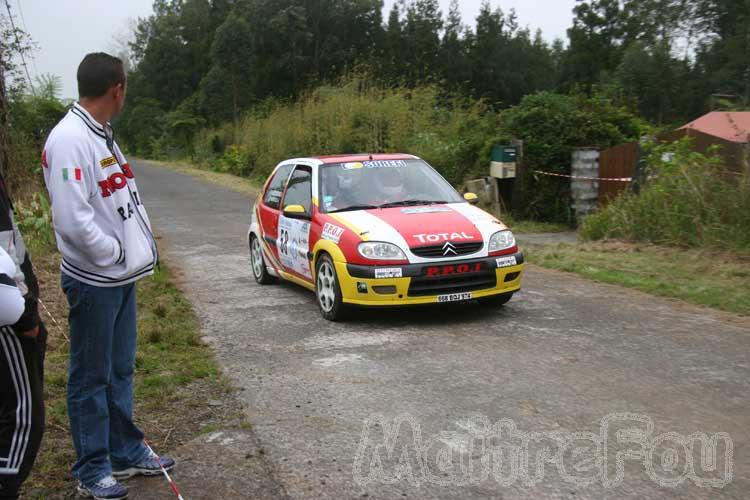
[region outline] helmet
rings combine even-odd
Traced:
[[[375,169],[375,181],[379,191],[386,196],[391,196],[399,194],[403,191],[404,183],[404,175],[403,168],[399,167],[382,167]]]
[[[332,170],[334,169],[327,168],[322,170],[323,190],[324,195],[332,195],[336,194],[339,188],[339,172]]]

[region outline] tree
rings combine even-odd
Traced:
[[[554,62],[550,50],[538,32],[532,40],[529,29],[519,29],[515,11],[511,10],[507,16],[500,9],[492,10],[486,1],[482,6],[476,22],[476,28],[468,50],[468,56],[471,67],[471,91],[474,97],[488,99],[496,106],[506,106],[516,104],[527,94],[540,90],[550,90],[555,82]]]
[[[564,58],[562,80],[565,88],[570,89],[577,85],[582,85],[587,88],[600,81],[603,75],[614,71],[620,63],[621,57],[621,42],[623,35],[622,13],[619,0],[594,0],[590,1],[576,0],[580,2],[572,9],[575,15],[572,28],[568,28],[569,48]]]
[[[43,74],[37,77],[37,83],[34,94],[38,97],[53,100],[58,100],[62,89],[62,80],[60,76],[48,73],[47,74]]]
[[[384,35],[383,61],[381,65],[382,68],[380,72],[381,77],[392,84],[396,84],[402,79],[403,71],[402,71],[405,66],[403,55],[406,52],[407,44],[401,24],[400,14],[398,3],[394,2],[390,11]]]
[[[685,63],[672,57],[668,40],[663,40],[650,47],[643,42],[634,42],[626,49],[622,62],[617,70],[617,79],[626,95],[634,99],[637,103],[640,114],[660,126],[666,123],[678,123],[689,118],[684,111],[684,99],[687,93],[686,83],[689,81],[690,69]]]
[[[211,49],[212,66],[206,78],[210,80],[207,84],[204,78],[203,93],[216,90],[215,85],[218,79],[228,82],[229,90],[229,100],[231,104],[231,116],[236,126],[239,120],[240,110],[248,106],[252,97],[253,85],[252,65],[254,58],[252,36],[249,25],[243,18],[231,13],[217,30]],[[221,110],[217,109],[217,114],[221,114]],[[214,110],[206,109],[207,113]]]
[[[693,0],[694,8],[695,28],[700,39],[696,59],[696,67],[705,79],[707,88],[711,94],[733,94],[741,97],[746,107],[750,107],[750,0]]]
[[[403,35],[405,44],[409,49],[400,56],[407,62],[404,71],[407,82],[411,85],[430,81],[435,73],[437,66],[440,48],[440,32],[443,26],[442,15],[437,0],[411,0],[406,6],[406,12]]]
[[[502,114],[506,134],[524,140],[524,198],[523,216],[538,219],[570,222],[569,217],[570,184],[561,178],[534,174],[536,170],[570,175],[571,152],[577,147],[595,147],[604,148],[639,138],[644,129],[644,124],[623,105],[604,95],[594,92],[592,96],[577,94],[570,96],[547,92],[540,92],[526,96],[518,105]]]
[[[451,0],[448,14],[445,24],[445,30],[440,45],[438,69],[443,83],[449,90],[456,91],[465,89],[471,77],[471,69],[468,62],[467,37],[470,42],[470,33],[467,33],[467,28],[463,25],[460,14],[458,0]]]

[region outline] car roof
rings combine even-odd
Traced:
[[[357,162],[372,160],[400,160],[415,159],[419,158],[413,155],[397,153],[391,154],[371,154],[363,153],[361,154],[337,155],[332,155],[316,156],[311,158],[318,160],[324,164],[334,163]]]

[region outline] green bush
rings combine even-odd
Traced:
[[[33,253],[54,249],[55,245],[55,241],[50,204],[45,193],[38,192],[28,201],[16,201],[14,208],[17,223],[21,232],[24,236],[25,241]]]
[[[52,97],[39,96],[16,93],[12,93],[9,97],[9,123],[8,132],[10,161],[4,173],[14,200],[27,200],[42,187],[41,156],[43,146],[49,132],[54,126],[66,113],[66,108],[62,103]]]
[[[737,174],[726,171],[719,157],[711,155],[706,156],[692,151],[688,138],[672,145],[654,146],[649,156],[647,178],[638,195],[628,191],[602,210],[586,218],[583,222],[580,233],[583,238],[592,240],[610,238],[652,242],[660,244],[700,247],[711,247],[744,250],[750,249],[750,181],[747,173]]]
[[[524,175],[523,210],[522,217],[537,220],[572,223],[572,215],[570,209],[570,182],[564,178],[533,174],[536,170],[562,174],[570,174],[571,156],[574,149],[582,147],[606,148],[622,143],[638,139],[646,129],[645,125],[623,105],[617,103],[617,96],[610,96],[601,92],[589,96],[578,94],[570,96],[546,92],[540,92],[524,97],[521,103],[503,113],[503,124],[507,134],[524,140]]]

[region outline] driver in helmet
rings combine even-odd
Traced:
[[[341,167],[340,169],[333,167],[325,167],[328,169],[323,176],[323,204],[326,211],[334,211],[363,202],[358,201],[358,196],[362,182],[361,168],[351,168]]]
[[[404,167],[380,167],[372,169],[372,173],[373,180],[372,184],[379,202],[382,203],[389,203],[402,201],[406,198],[405,177]]]

